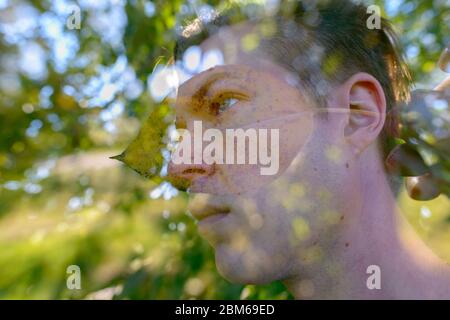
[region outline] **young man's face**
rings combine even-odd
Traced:
[[[351,173],[352,161],[337,124],[340,116],[318,117],[319,106],[313,104],[304,92],[295,87],[295,77],[258,49],[250,51],[244,50],[242,40],[257,29],[244,25],[224,28],[216,35],[203,42],[201,46],[202,52],[218,48],[224,56],[224,64],[198,74],[179,87],[176,105],[177,126],[194,132],[194,121],[202,121],[203,130],[214,128],[222,130],[233,128],[279,129],[279,168],[274,175],[260,175],[261,164],[182,164],[169,166],[169,175],[176,179],[188,180],[192,197],[189,208],[194,217],[200,220],[198,224],[199,233],[215,248],[217,266],[221,274],[231,281],[243,283],[263,283],[298,275],[299,270],[306,272],[318,265],[331,264],[334,239],[344,220],[345,207],[334,207],[337,190],[345,191],[350,184],[354,190],[358,190],[357,179]]]

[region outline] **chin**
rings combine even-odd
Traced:
[[[263,285],[278,280],[282,279],[279,272],[273,268],[275,266],[269,261],[265,261],[266,259],[260,255],[247,252],[239,252],[231,248],[225,244],[221,244],[216,247],[215,254],[215,258],[216,266],[220,275],[230,282],[238,284],[248,284]]]

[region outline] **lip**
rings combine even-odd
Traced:
[[[194,218],[198,220],[197,226],[199,234],[206,239],[212,244],[222,241],[228,237],[229,237],[232,230],[236,228],[234,216],[230,207],[224,198],[205,194],[196,194],[191,200],[189,204],[189,210],[192,214]]]
[[[220,205],[216,205],[209,203],[204,203],[199,206],[194,204],[190,211],[191,211],[192,214],[197,220],[202,221],[207,219],[212,221],[214,216],[222,216],[226,215],[230,213],[230,208],[226,206]],[[215,218],[218,219],[218,217]]]
[[[219,243],[228,239],[232,236],[233,232],[237,227],[236,222],[234,215],[230,213],[217,212],[205,217],[198,222],[197,226],[199,234],[209,242],[213,246]]]
[[[224,219],[230,214],[228,213],[215,213],[217,214],[210,215],[200,220],[198,224],[199,227],[204,227],[208,225],[212,225],[218,223]]]

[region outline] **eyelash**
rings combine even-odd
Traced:
[[[231,93],[226,93],[224,94],[220,94],[218,98],[212,100],[212,102],[210,105],[210,109],[212,113],[217,115],[222,113],[233,107],[235,104],[242,100],[247,98],[245,96],[241,94]]]

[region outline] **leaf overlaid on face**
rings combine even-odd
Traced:
[[[150,179],[159,180],[159,175],[162,168],[164,160],[162,152],[166,145],[164,139],[167,128],[169,124],[170,108],[166,105],[159,105],[148,117],[142,126],[137,136],[130,144],[122,154],[110,158],[121,161],[144,177]]]
[[[400,109],[402,126],[401,139],[407,143],[396,147],[390,154],[386,161],[387,166],[390,171],[407,177],[406,184],[408,192],[413,199],[420,200],[429,200],[436,197],[441,193],[450,196],[450,91],[415,90],[412,95],[411,102]],[[427,157],[428,161],[424,161]]]
[[[399,174],[402,176],[418,176],[426,174],[429,170],[418,151],[412,146],[405,143],[406,144],[399,145],[391,151],[386,161],[387,167],[391,173]]]

